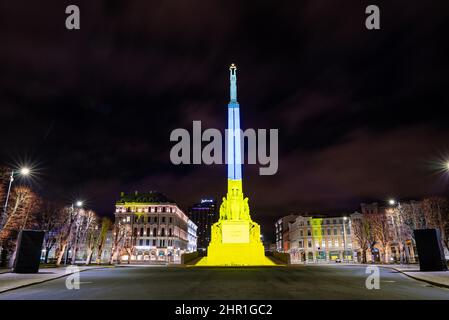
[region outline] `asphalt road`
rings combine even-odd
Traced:
[[[0,294],[0,299],[80,299],[84,300],[101,299],[254,299],[443,299],[449,299],[449,290],[414,280],[392,269],[380,268],[380,290],[368,290],[365,286],[366,275],[364,266],[332,266],[323,266],[273,267],[247,268],[196,268],[166,267],[126,267],[97,269],[80,272],[80,290],[68,290],[65,285],[66,279],[62,278]]]

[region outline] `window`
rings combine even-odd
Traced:
[[[171,238],[172,234],[172,229],[170,227],[169,231],[169,235]]]
[[[153,236],[157,236],[157,228],[154,228],[153,231]]]
[[[161,230],[161,236],[165,236],[165,230],[163,227]]]
[[[154,246],[156,246],[156,239],[153,239],[152,244]]]
[[[147,236],[150,236],[150,228],[147,228]]]
[[[337,233],[337,229],[334,229],[334,235],[337,235],[338,231]]]
[[[141,238],[139,241],[139,245],[142,246],[143,245],[143,241]]]
[[[137,228],[134,228],[133,236],[137,236]]]
[[[126,219],[127,222],[130,222],[130,216],[127,216]]]
[[[303,246],[303,241],[299,241],[298,247],[299,246],[301,249]]]
[[[303,237],[303,230],[300,230],[300,236]]]
[[[337,220],[335,219],[333,219],[333,224],[336,224],[337,222]]]
[[[162,217],[162,223],[165,223],[165,217]]]
[[[311,236],[311,231],[309,228],[307,231],[308,236]]]
[[[149,246],[150,245],[150,241],[148,238],[146,241],[146,246]]]
[[[173,218],[171,217],[169,217],[169,223],[172,223]]]
[[[331,229],[328,228],[327,231],[327,235],[331,235]]]
[[[308,247],[311,248],[312,246],[312,244],[310,240],[308,242]]]
[[[142,227],[140,230],[140,236],[142,236],[144,232],[144,230]]]
[[[154,217],[154,223],[157,223],[158,222],[158,218],[156,217]]]

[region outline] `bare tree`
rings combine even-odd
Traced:
[[[432,228],[438,229],[440,232],[442,242],[446,249],[449,250],[449,205],[447,199],[442,197],[430,197],[424,199],[422,204],[427,227]]]
[[[81,209],[75,209],[73,205],[69,207],[65,207],[61,212],[63,216],[62,218],[63,222],[61,225],[60,231],[58,235],[58,239],[57,241],[58,245],[57,250],[57,255],[56,253],[57,259],[56,264],[58,267],[61,263],[63,258],[66,253],[70,241],[72,237],[74,224]]]
[[[29,188],[24,186],[17,186],[11,192],[10,199],[6,213],[3,227],[0,231],[0,242],[2,249],[2,255],[1,253],[2,260],[1,264],[5,265],[7,260],[8,252],[13,252],[10,263],[14,261],[17,238],[18,233],[25,228],[34,224],[38,210],[41,204],[41,198]]]
[[[358,244],[362,252],[362,263],[367,263],[367,257],[366,252],[370,247],[370,227],[368,222],[363,215],[359,215],[353,218],[352,222],[352,226],[353,234],[354,238]]]
[[[87,210],[81,209],[77,215],[75,220],[74,227],[74,231],[72,241],[72,248],[71,263],[75,264],[78,251],[80,247],[86,243],[86,239],[89,230],[93,227],[96,222],[97,218],[96,213],[91,210]]]
[[[110,230],[111,226],[111,220],[108,218],[104,217],[102,220],[100,233],[97,240],[97,258],[96,260],[97,264],[101,264],[101,258],[103,251],[104,245],[106,241],[107,232]]]
[[[113,225],[113,229],[112,248],[109,264],[113,264],[115,260],[118,264],[120,260],[119,257],[120,253],[123,249],[124,248],[124,244],[129,237],[130,229],[127,224],[123,222],[117,216],[116,220]]]
[[[366,215],[369,221],[371,228],[371,232],[374,237],[376,241],[380,245],[382,253],[383,262],[388,263],[389,253],[389,246],[392,240],[392,231],[391,226],[389,222],[389,218],[385,212],[381,212],[377,213],[374,213]]]
[[[37,227],[45,232],[44,240],[45,256],[44,262],[47,263],[49,254],[52,249],[57,242],[60,231],[64,222],[64,208],[53,203],[49,201],[44,201],[39,213],[36,218],[37,222]]]
[[[96,218],[92,223],[88,224],[86,224],[86,235],[85,246],[87,253],[85,264],[87,265],[90,264],[91,260],[93,254],[100,236],[99,224]]]

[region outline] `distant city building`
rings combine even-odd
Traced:
[[[202,199],[199,203],[192,205],[189,209],[189,218],[198,226],[197,233],[198,238],[197,241],[197,246],[198,250],[203,250],[204,252],[207,248],[211,239],[211,225],[218,221],[218,213],[216,203],[214,199]]]
[[[288,251],[289,243],[288,238],[288,234],[289,230],[288,227],[289,223],[295,221],[295,220],[298,216],[299,215],[294,215],[292,214],[281,218],[275,223],[276,249],[276,250],[280,252],[284,252]]]
[[[289,251],[292,263],[311,262],[348,261],[354,261],[354,256],[352,240],[351,222],[349,217],[325,217],[297,216],[293,222],[290,222],[288,227],[289,233]]]
[[[189,219],[188,222],[188,246],[187,251],[189,252],[193,252],[197,251],[197,226],[193,221]]]
[[[168,198],[164,194],[157,192],[142,193],[134,192],[136,193],[126,195],[122,192],[120,199],[116,202],[115,219],[122,224],[122,228],[129,230],[129,235],[125,238],[124,249],[120,255],[121,260],[140,261],[156,261],[179,262],[182,254],[188,250],[189,242],[188,227],[189,219],[185,213],[180,209],[174,201]]]

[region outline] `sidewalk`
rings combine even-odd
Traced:
[[[22,287],[28,286],[34,284],[40,283],[59,278],[67,276],[69,273],[66,274],[66,267],[62,267],[56,268],[41,268],[37,274],[19,274],[10,272],[10,269],[0,269],[0,293]],[[99,268],[103,268],[106,266],[79,266],[79,270],[82,271]]]
[[[416,280],[423,281],[433,285],[442,287],[449,288],[449,271],[439,271],[423,272],[419,271],[419,265],[415,264],[413,265],[376,265],[379,267],[390,268],[402,273]]]
[[[447,288],[449,288],[449,271],[431,272],[421,272],[420,269],[419,264],[411,264],[407,265],[393,264],[392,265],[386,264],[369,264],[347,263],[332,264],[322,263],[309,263],[304,266],[331,266],[335,267],[344,266],[375,266],[379,267],[392,269],[418,281],[423,281],[432,285]]]

